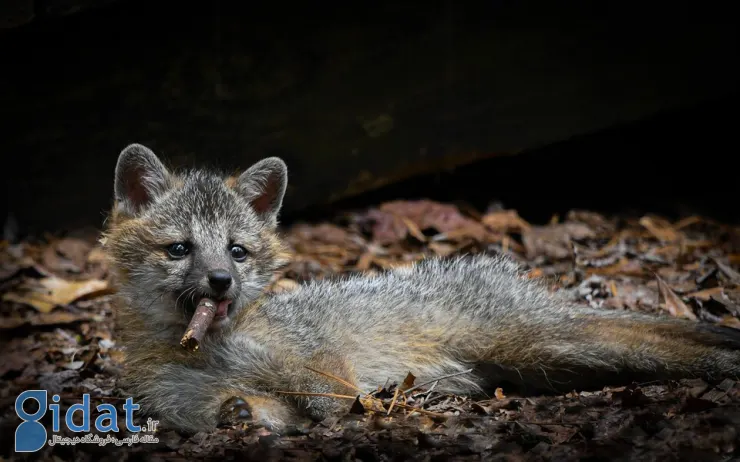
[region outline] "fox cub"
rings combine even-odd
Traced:
[[[516,264],[498,255],[425,260],[409,268],[393,270],[371,278],[356,276],[308,283],[291,292],[268,296],[263,291],[275,270],[284,264],[284,251],[276,234],[277,218],[286,188],[288,170],[282,159],[271,157],[256,163],[238,176],[227,177],[199,169],[184,173],[170,172],[150,149],[134,143],[120,153],[115,172],[115,201],[103,239],[118,281],[119,326],[126,351],[124,386],[140,401],[142,409],[169,426],[187,431],[205,431],[224,423],[248,422],[278,431],[305,418],[322,419],[345,408],[352,402],[316,394],[358,395],[358,391],[313,371],[328,372],[367,392],[388,379],[401,381],[409,371],[422,381],[474,368],[473,372],[440,381],[439,387],[458,394],[481,394],[505,383],[533,392],[564,391],[628,381],[696,377],[712,380],[740,374],[740,333],[730,328],[630,312],[593,309],[573,303],[522,275]],[[208,297],[219,303],[215,318],[197,352],[190,352],[179,345],[199,298]],[[309,392],[311,396],[278,392]]]

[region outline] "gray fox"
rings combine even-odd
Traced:
[[[118,287],[118,322],[126,352],[123,386],[141,403],[142,410],[158,417],[164,425],[187,431],[207,431],[221,424],[241,422],[264,426],[278,432],[304,419],[322,419],[347,409],[352,401],[333,398],[325,394],[358,395],[357,389],[370,391],[388,379],[401,381],[410,371],[420,382],[473,368],[472,372],[441,381],[437,388],[460,394],[481,395],[505,383],[528,392],[568,391],[631,381],[700,377],[711,381],[740,373],[740,332],[730,328],[660,316],[585,307],[525,276],[521,267],[503,256],[482,255],[423,260],[412,266],[394,269],[371,277],[359,275],[305,283],[293,291],[268,295],[265,290],[273,273],[287,261],[276,230],[287,182],[287,166],[276,157],[261,160],[236,177],[200,169],[186,172],[170,171],[150,149],[134,143],[120,153],[115,172],[114,203],[101,241],[111,260]],[[180,347],[179,341],[202,296],[217,302],[215,318],[196,353]],[[314,371],[322,371],[346,380],[345,384]],[[307,392],[311,396],[280,392]]]

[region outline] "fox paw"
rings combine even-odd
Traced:
[[[219,426],[232,426],[242,424],[250,424],[254,422],[254,417],[253,410],[249,403],[244,398],[237,396],[233,396],[222,403],[219,412]]]
[[[235,395],[224,401],[219,410],[219,426],[241,426],[245,425],[251,428],[262,427],[271,431],[280,431],[285,429],[288,424],[292,424],[295,420],[295,416],[289,407],[283,402],[267,396],[245,395]]]

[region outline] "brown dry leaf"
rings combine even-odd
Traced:
[[[403,222],[406,226],[408,230],[409,234],[421,242],[426,242],[426,237],[423,233],[413,221],[406,217],[400,217]]]
[[[674,223],[673,228],[677,230],[696,224],[700,223],[704,221],[702,217],[696,216],[689,216],[678,221]]]
[[[571,244],[571,240],[579,240],[596,237],[595,232],[591,228],[586,225],[578,223],[563,223],[538,227],[533,227],[523,233],[522,238],[523,243],[526,250],[527,258],[531,259],[543,255],[553,259],[563,259],[571,257],[572,253]]]
[[[484,225],[495,231],[509,232],[511,231],[522,232],[530,229],[531,225],[519,216],[516,210],[502,210],[486,214],[481,220]]]
[[[42,262],[45,267],[53,271],[62,272],[81,273],[84,269],[89,254],[92,247],[89,243],[79,239],[71,238],[64,238],[56,241],[45,248],[42,254]]]
[[[387,412],[383,405],[382,400],[371,398],[373,397],[363,397],[359,399],[359,400],[365,411],[369,411],[379,413],[385,413]]]
[[[593,275],[599,275],[612,276],[617,275],[640,276],[644,275],[645,270],[638,260],[631,260],[623,256],[618,262],[613,265],[602,267],[589,267],[585,268],[585,271],[588,276]]]
[[[401,391],[404,391],[409,389],[413,387],[414,383],[416,377],[410,372],[408,372],[408,373],[400,387],[399,387]]]
[[[365,408],[362,403],[360,399],[360,396],[358,395],[349,410],[349,413],[361,415],[365,413]]]
[[[54,246],[58,253],[69,259],[79,266],[82,267],[85,263],[92,248],[91,244],[80,239],[70,238],[63,238],[56,242]]]
[[[462,241],[468,239],[472,239],[479,242],[495,242],[501,240],[501,236],[488,232],[477,223],[474,225],[437,234],[432,239],[436,241]]]
[[[377,209],[370,210],[365,216],[373,222],[372,229],[373,239],[383,245],[401,241],[411,232],[404,218],[415,225],[419,232],[428,229],[433,229],[440,233],[447,233],[464,229],[466,237],[471,237],[477,240],[484,240],[488,232],[482,224],[470,218],[463,216],[457,207],[428,200],[406,201],[401,200],[384,203]]]
[[[658,284],[659,294],[659,298],[661,298],[665,301],[660,306],[669,312],[673,316],[681,318],[685,318],[693,320],[697,320],[696,316],[693,312],[657,274],[655,275]]]
[[[451,255],[458,250],[455,246],[449,244],[438,242],[431,242],[428,246],[435,254],[441,257],[446,257]]]
[[[56,306],[69,304],[76,300],[87,296],[100,295],[112,293],[107,280],[94,279],[79,281],[70,281],[54,276],[51,276],[36,280],[30,280],[15,289],[16,291],[4,294],[2,300],[19,303],[31,306],[43,313],[48,313]]]
[[[365,271],[371,268],[374,260],[374,255],[370,252],[364,252],[360,257],[355,265],[355,269],[359,271]]]
[[[674,230],[670,223],[662,219],[654,217],[644,216],[639,221],[640,224],[651,233],[654,237],[663,242],[675,242],[680,240],[681,236],[678,232]]]
[[[736,284],[740,284],[740,273],[739,273],[718,258],[713,258],[713,260],[717,266],[732,282]]]
[[[372,236],[374,241],[381,245],[385,245],[401,241],[406,237],[408,231],[406,226],[396,217],[392,214],[383,212],[382,210],[372,209],[366,214],[366,218],[372,222]]]
[[[25,325],[38,326],[59,325],[85,321],[91,321],[98,322],[103,320],[102,316],[82,311],[77,313],[73,313],[65,311],[54,311],[47,313],[39,313],[25,317],[0,317],[0,330],[11,330]]]
[[[720,295],[724,292],[722,287],[714,287],[707,289],[701,290],[687,294],[686,296],[689,297],[698,299],[702,301],[708,301],[715,295]]]
[[[28,319],[21,317],[12,317],[4,316],[0,318],[0,330],[11,330],[19,327],[29,323]]]
[[[9,353],[5,352],[3,355],[3,361],[0,362],[0,377],[2,377],[9,372],[22,372],[29,364],[33,362],[33,358],[29,355],[27,351],[22,352],[14,351]]]
[[[593,212],[585,210],[571,210],[566,215],[565,222],[578,222],[586,224],[593,229],[605,232],[613,232],[615,227],[613,223],[606,219],[603,215]]]
[[[624,254],[623,249],[614,249],[615,244],[608,243],[606,246],[596,250],[580,245],[575,242],[572,242],[572,247],[575,258],[575,262],[578,266],[601,267],[610,266],[617,262]]]
[[[740,320],[733,316],[727,315],[722,317],[718,324],[736,329],[740,330]]]

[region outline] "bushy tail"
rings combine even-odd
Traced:
[[[619,385],[636,382],[699,377],[711,381],[740,376],[740,331],[732,328],[704,323],[631,313],[588,310],[583,316],[570,317],[549,328],[537,332],[527,329],[517,333],[518,339],[509,344],[493,339],[493,346],[478,364],[481,369],[480,374],[491,387],[494,381],[501,383],[507,382],[530,392],[545,391],[568,391],[576,389],[597,389],[607,385]]]

